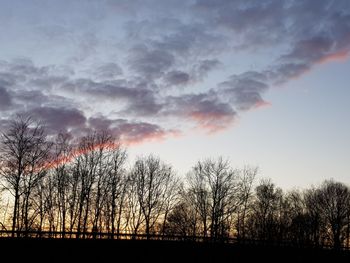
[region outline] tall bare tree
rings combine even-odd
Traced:
[[[252,233],[252,237],[257,238],[263,240],[273,240],[278,239],[278,219],[279,207],[282,197],[282,191],[280,188],[276,188],[270,179],[263,179],[260,183],[255,189],[256,195],[253,207],[254,211],[251,218],[250,232]]]
[[[57,198],[57,208],[59,227],[60,232],[62,232],[62,237],[65,238],[65,233],[67,229],[68,207],[68,203],[69,191],[71,190],[69,186],[70,176],[71,170],[68,162],[72,152],[72,147],[70,144],[70,136],[67,134],[59,134],[55,142],[54,152],[54,156],[52,168],[52,177],[54,178]]]
[[[50,144],[46,141],[46,137],[44,129],[42,125],[27,117],[18,116],[15,120],[11,121],[6,132],[2,133],[0,150],[1,152],[1,160],[0,171],[5,183],[6,187],[14,197],[14,202],[12,218],[12,234],[13,237],[21,224],[25,230],[29,230],[29,225],[30,221],[29,217],[30,201],[33,189],[40,180],[46,173],[45,168],[50,148]]]
[[[174,175],[171,166],[165,164],[157,157],[151,155],[147,157],[139,158],[135,163],[131,173],[131,179],[136,186],[138,202],[144,218],[145,226],[145,233],[149,239],[150,234],[158,219],[162,217],[168,204],[167,203],[168,191],[172,189]]]
[[[109,224],[111,227],[112,238],[114,238],[114,234],[117,233],[117,237],[119,237],[122,220],[123,209],[127,191],[127,179],[126,172],[124,166],[127,156],[125,149],[124,149],[119,145],[113,149],[112,154],[110,161],[109,168],[107,176],[107,187],[109,194],[107,198],[107,202],[108,210],[110,214],[109,219],[110,220]]]
[[[324,182],[318,192],[318,196],[319,206],[322,210],[324,219],[326,223],[327,229],[329,229],[330,239],[335,249],[339,249],[342,245],[346,237],[346,228],[348,224],[348,216],[350,208],[350,191],[348,187],[341,183],[330,180]]]
[[[207,236],[209,230],[210,232],[210,237],[215,239],[223,237],[228,235],[232,226],[230,218],[235,213],[242,202],[242,193],[239,187],[239,171],[231,168],[228,162],[219,157],[216,161],[208,159],[202,162],[198,162],[197,164],[188,175],[188,181],[189,191],[192,195],[192,199],[201,218],[203,231],[202,232],[203,236]]]
[[[245,239],[246,229],[246,220],[248,213],[252,210],[253,192],[253,184],[254,180],[257,175],[258,171],[258,167],[253,167],[245,166],[239,173],[239,187],[241,194],[240,200],[242,201],[238,208],[237,215],[237,238],[241,239]]]

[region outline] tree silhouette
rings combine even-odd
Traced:
[[[137,200],[145,223],[145,232],[148,238],[152,229],[156,224],[158,219],[162,216],[165,216],[168,212],[171,200],[171,194],[175,192],[176,194],[176,181],[174,178],[174,174],[171,167],[161,162],[159,158],[150,155],[150,156],[138,159],[135,163],[131,173],[131,182],[136,185]]]
[[[39,123],[34,122],[30,117],[25,118],[17,115],[16,119],[10,122],[8,130],[1,135],[1,159],[0,170],[6,189],[10,191],[14,198],[14,203],[12,217],[12,236],[14,236],[16,230],[29,230],[34,219],[35,213],[29,214],[32,207],[31,199],[34,189],[45,175],[46,171],[43,166],[48,160],[49,152],[51,144],[47,142],[45,132],[43,126]]]
[[[348,187],[341,183],[335,182],[331,180],[329,181],[325,181],[321,187],[317,192],[318,198],[318,203],[316,204],[322,212],[322,216],[325,224],[328,231],[326,231],[332,244],[333,244],[334,248],[339,249],[347,236],[348,218],[350,207],[350,192]]]
[[[231,167],[230,163],[222,158],[212,159],[197,162],[184,179],[176,176],[172,167],[153,155],[138,158],[130,168],[126,167],[127,153],[120,143],[107,131],[94,131],[80,138],[73,138],[68,134],[47,137],[45,133],[44,125],[30,118],[19,116],[10,122],[7,129],[1,134],[0,149],[0,159],[1,191],[2,197],[10,194],[10,198],[1,198],[5,203],[0,205],[2,217],[0,223],[3,233],[11,236],[77,238],[108,238],[112,239],[129,238],[164,239],[233,242],[254,242],[317,247],[331,247],[337,250],[350,246],[350,191],[348,185],[332,180],[327,180],[317,187],[313,186],[303,191],[297,190],[284,192],[268,179],[263,179],[256,186],[254,181],[258,173],[258,168],[246,166],[241,169]]]
[[[224,237],[229,234],[232,223],[232,216],[245,201],[241,198],[247,193],[243,193],[244,189],[240,187],[239,172],[238,170],[233,170],[229,165],[228,161],[224,161],[221,157],[215,161],[209,159],[202,162],[198,162],[189,174],[188,177],[189,193],[198,215],[199,215],[201,222],[203,236],[207,236],[209,230],[209,234],[212,239],[216,239]]]

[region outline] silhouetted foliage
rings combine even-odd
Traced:
[[[66,238],[138,238],[142,237],[151,238],[221,241],[231,242],[235,238],[236,242],[287,242],[301,246],[331,247],[338,249],[345,247],[349,248],[350,240],[350,189],[345,184],[331,180],[326,181],[318,187],[312,187],[304,191],[295,190],[285,193],[270,180],[266,179],[254,184],[259,170],[255,167],[233,168],[228,161],[221,158],[199,161],[191,170],[183,181],[176,175],[171,165],[165,163],[158,157],[151,155],[137,158],[130,168],[126,169],[127,152],[113,136],[105,131],[95,132],[81,138],[72,138],[67,134],[60,134],[55,138],[46,136],[44,125],[29,118],[17,117],[2,134],[0,145],[1,202],[0,209],[1,213],[0,222],[1,230],[10,231],[12,236],[33,236],[33,232],[40,236],[48,236]]]

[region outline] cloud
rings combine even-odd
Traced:
[[[181,117],[195,123],[195,127],[202,129],[208,133],[214,133],[229,127],[235,119],[236,113],[233,109],[230,104],[221,102],[214,92],[207,92],[209,93],[197,94],[188,94],[176,97],[170,97],[167,99],[167,103],[169,106],[165,114],[170,115]]]
[[[226,81],[221,83],[220,86],[226,87],[225,88],[222,93],[230,100],[233,105],[236,105],[237,109],[242,110],[247,110],[261,106],[267,104],[262,98],[262,94],[268,89],[267,78],[264,74],[258,72],[250,71],[237,75],[233,75]]]
[[[103,116],[89,118],[88,122],[91,128],[97,130],[105,130],[111,132],[113,136],[114,136],[125,145],[133,145],[141,143],[148,141],[158,141],[163,140],[169,137],[178,136],[181,132],[177,130],[168,130],[164,129],[158,125],[144,122],[129,121],[125,119],[109,119]]]
[[[126,41],[136,43],[128,51],[127,63],[129,70],[136,74],[142,79],[162,87],[179,86],[194,84],[208,76],[209,72],[217,67],[220,63],[216,56],[226,49],[227,41],[226,37],[219,33],[215,30],[208,28],[206,23],[198,23],[193,21],[192,23],[186,23],[180,19],[160,17],[162,18],[151,18],[140,21],[135,21],[127,23],[126,29],[128,37]]]
[[[0,110],[5,110],[9,108],[12,104],[12,99],[9,93],[5,88],[0,86]]]
[[[84,3],[84,13],[78,12],[82,0],[71,6],[73,12],[67,12],[67,8],[55,3],[59,10],[65,10],[45,27],[39,18],[32,23],[24,12],[16,15],[15,9],[13,18],[25,16],[18,23],[28,22],[23,50],[31,50],[30,58],[20,58],[0,61],[0,106],[2,122],[16,113],[26,112],[47,122],[51,133],[61,130],[80,135],[95,129],[109,129],[120,138],[131,143],[170,136],[180,129],[184,132],[195,127],[209,134],[229,128],[236,119],[246,111],[268,104],[263,97],[270,88],[279,86],[305,74],[319,64],[348,58],[350,50],[350,10],[348,1],[242,1],[219,0],[165,1],[151,0],[148,6],[138,2],[123,1],[119,3],[108,1],[98,4]],[[254,57],[259,62],[261,54],[263,62],[252,70],[245,64]],[[14,38],[10,43],[19,45],[20,39]],[[52,46],[49,55],[43,47]],[[50,7],[49,14],[53,14],[56,8]],[[12,38],[12,34],[1,34]]]
[[[322,56],[330,53],[333,46],[333,40],[325,36],[315,36],[310,38],[302,40],[296,43],[293,49],[288,54],[281,56],[281,60],[291,61],[290,60],[309,63],[318,61]]]
[[[190,80],[190,76],[189,74],[182,71],[179,71],[175,70],[177,71],[172,71],[168,72],[165,76],[165,81],[167,85],[172,86],[183,86],[187,85]]]
[[[9,72],[13,72],[24,77],[41,76],[45,75],[47,72],[48,67],[36,67],[32,61],[32,60],[25,58],[16,58],[18,59],[14,59],[12,63],[7,63],[8,69]]]
[[[38,120],[42,121],[46,128],[49,134],[56,134],[59,132],[72,133],[79,136],[81,131],[84,130],[87,120],[83,112],[77,109],[73,108],[67,109],[63,108],[45,107],[36,107],[25,113],[33,117]]]
[[[100,100],[107,100],[117,102],[125,102],[126,106],[122,109],[117,109],[123,114],[146,116],[158,113],[162,106],[156,101],[156,93],[155,91],[144,86],[133,82],[129,83],[125,80],[115,81],[94,81],[90,79],[77,79],[64,83],[63,89],[70,93],[97,98]]]
[[[223,28],[232,32],[232,31],[239,36],[239,41],[235,45],[236,47],[247,48],[266,46],[272,42],[278,40],[281,35],[285,33],[285,27],[286,27],[284,18],[287,17],[285,1],[248,1],[212,0],[196,0],[193,8],[198,11],[201,18],[212,22],[216,28]]]
[[[113,129],[113,133],[119,134],[119,139],[120,137],[121,142],[127,145],[132,145],[142,143],[146,141],[160,141],[165,139],[171,136],[171,137],[176,136],[180,134],[180,132],[175,130],[166,130],[162,128],[158,125],[142,122],[138,122],[132,123],[124,121],[120,121],[119,125]]]
[[[340,10],[337,10],[332,14],[320,19],[325,21],[320,22],[321,28],[316,30],[308,35],[301,35],[299,40],[297,39],[289,52],[280,56],[276,64],[270,67],[272,72],[271,75],[275,83],[285,82],[296,77],[298,77],[310,70],[316,65],[321,63],[325,63],[330,61],[346,59],[350,52],[350,15],[344,15],[340,13]]]
[[[198,61],[198,62],[196,66],[196,71],[199,78],[202,79],[203,77],[207,77],[208,73],[213,70],[219,67],[219,66],[223,64],[217,59],[206,59]]]
[[[106,63],[98,67],[94,70],[94,75],[95,75],[97,79],[104,80],[112,80],[121,75],[122,75],[123,71],[121,67],[115,63],[111,62],[110,63]]]
[[[232,30],[241,36],[246,47],[265,48],[265,43],[274,46],[280,53],[272,64],[252,75],[250,70],[238,75],[234,74],[227,80],[220,83],[223,93],[229,97],[238,110],[246,110],[266,104],[262,95],[272,86],[278,86],[306,73],[318,64],[336,60],[346,59],[350,51],[350,20],[349,9],[343,8],[341,0],[330,3],[326,1],[282,2],[251,1],[248,5],[238,1],[234,2],[226,1],[208,1],[197,1],[196,7],[205,12],[212,10],[216,17],[216,23]],[[278,48],[277,39],[288,48]],[[259,41],[252,41],[253,34]],[[266,31],[266,37],[259,34]]]
[[[312,64],[306,63],[296,63],[290,62],[292,63],[283,63],[274,65],[273,69],[270,71],[265,72],[268,74],[270,79],[274,85],[279,85],[289,81],[292,79],[297,78],[304,74],[305,73],[310,70]]]
[[[153,79],[161,77],[170,67],[174,64],[175,60],[174,56],[165,49],[151,49],[144,46],[134,46],[130,51],[129,61],[128,62],[130,69],[134,71],[143,77],[147,79]]]

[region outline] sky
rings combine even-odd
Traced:
[[[229,159],[233,167],[259,166],[259,177],[268,177],[283,188],[306,187],[330,178],[350,184],[350,102],[350,60],[350,0],[326,1],[277,1],[258,0],[254,1],[214,0],[73,0],[0,0],[0,130],[6,130],[7,123],[17,114],[26,114],[43,121],[49,134],[68,133],[75,137],[83,136],[94,130],[108,130],[127,147],[131,160],[137,156],[152,153],[174,166],[182,177],[200,159],[222,157]]]

